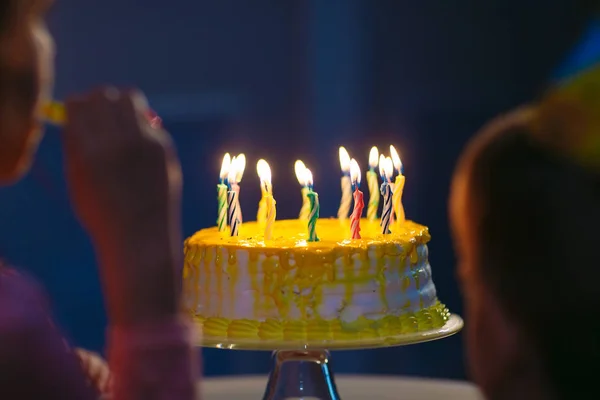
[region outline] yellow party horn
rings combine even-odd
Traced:
[[[56,101],[52,101],[44,106],[43,111],[43,118],[44,122],[54,125],[59,127],[64,125],[67,117],[65,107],[61,102]],[[162,126],[162,120],[154,111],[150,109],[146,115],[152,127],[158,128]]]
[[[66,113],[64,105],[61,103],[56,101],[52,101],[44,106],[43,111],[43,117],[44,121],[48,123],[57,126],[61,126],[65,124],[66,118]]]

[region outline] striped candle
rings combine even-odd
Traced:
[[[245,169],[246,161],[245,154],[241,154],[237,156],[232,158],[231,163],[229,170],[228,177],[228,181],[230,190],[236,192],[235,200],[236,202],[235,207],[237,214],[236,219],[240,225],[242,222],[242,212],[240,204],[240,190],[239,181],[240,183]]]
[[[229,153],[226,153],[223,158],[223,159],[220,171],[220,184],[218,184],[217,189],[218,210],[217,225],[219,232],[224,232],[227,228],[227,194],[228,188],[226,183],[231,165],[231,158]]]
[[[310,210],[308,221],[308,242],[318,242],[319,240],[316,230],[316,225],[319,217],[320,207],[318,196],[318,193],[313,191],[313,178],[312,173],[307,167],[304,172],[304,182],[305,186],[309,189],[307,196],[309,200]]]
[[[391,232],[389,228],[391,222],[392,206],[392,194],[390,184],[385,180],[381,186],[381,193],[384,199],[383,208],[381,219],[382,234],[390,234]]]
[[[227,228],[227,195],[228,189],[225,184],[218,184],[218,212],[217,225],[219,232],[224,232]]]
[[[314,192],[315,191],[310,191],[307,195],[309,199],[310,203],[310,211],[308,223],[308,236],[309,234],[308,242],[317,242],[320,240],[316,232],[316,224],[319,217],[320,207],[318,196],[318,193]]]
[[[239,235],[239,227],[240,223],[239,217],[237,197],[237,192],[233,190],[229,190],[227,194],[228,194],[228,222],[230,229],[230,233],[231,237]]]
[[[380,157],[380,162],[379,164],[380,172],[383,182],[381,186],[381,193],[384,199],[381,221],[382,234],[390,234],[391,232],[389,228],[392,221],[392,190],[389,179],[393,172],[393,165],[390,158]]]

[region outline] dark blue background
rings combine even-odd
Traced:
[[[104,83],[141,86],[175,138],[184,169],[184,228],[186,236],[215,222],[214,188],[223,152],[245,152],[250,162],[243,185],[242,206],[248,216],[255,212],[258,190],[253,164],[260,156],[268,159],[274,171],[274,186],[278,204],[278,217],[294,217],[299,207],[299,189],[293,174],[293,161],[300,157],[312,167],[322,204],[321,216],[334,215],[339,200],[337,147],[344,144],[365,167],[370,146],[395,144],[402,152],[407,180],[404,200],[408,216],[431,227],[431,260],[440,298],[456,313],[462,310],[454,274],[454,258],[447,225],[446,204],[452,168],[464,143],[486,120],[533,97],[547,80],[550,65],[556,61],[554,44],[561,34],[556,27],[569,18],[569,1],[482,1],[316,0],[228,0],[212,1],[106,0],[95,2],[59,0],[49,22],[58,44],[56,98]],[[78,345],[102,351],[106,321],[92,246],[70,210],[63,177],[59,134],[51,129],[42,144],[38,159],[30,175],[16,186],[0,190],[0,254],[14,264],[36,274],[48,290],[58,318],[70,339]],[[460,335],[446,340],[406,348],[336,353],[334,362],[338,372],[396,373],[465,378]],[[266,372],[270,361],[268,353],[203,350],[206,374]]]

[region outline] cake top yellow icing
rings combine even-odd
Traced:
[[[261,248],[267,250],[296,249],[307,248],[305,249],[326,251],[341,247],[364,249],[371,245],[428,243],[430,236],[427,227],[408,220],[400,225],[393,225],[391,234],[383,235],[378,221],[372,222],[365,219],[361,219],[361,239],[351,240],[349,220],[343,221],[334,218],[328,219],[322,218],[317,221],[317,230],[320,238],[320,242],[308,242],[307,221],[297,220],[281,220],[275,221],[272,240],[264,241],[264,225],[256,222],[246,222],[241,225],[238,236],[231,237],[228,232],[219,232],[217,227],[200,230],[186,241],[188,245],[220,246],[248,248]]]

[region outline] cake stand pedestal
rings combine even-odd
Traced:
[[[412,333],[401,333],[384,337],[364,339],[348,340],[300,341],[266,340],[236,339],[200,335],[199,346],[238,350],[273,350],[272,361],[272,367],[264,395],[263,400],[340,400],[330,363],[328,350],[348,350],[393,347],[421,343],[444,338],[459,332],[463,326],[463,320],[457,315],[452,314],[446,324],[440,328],[431,330]]]

